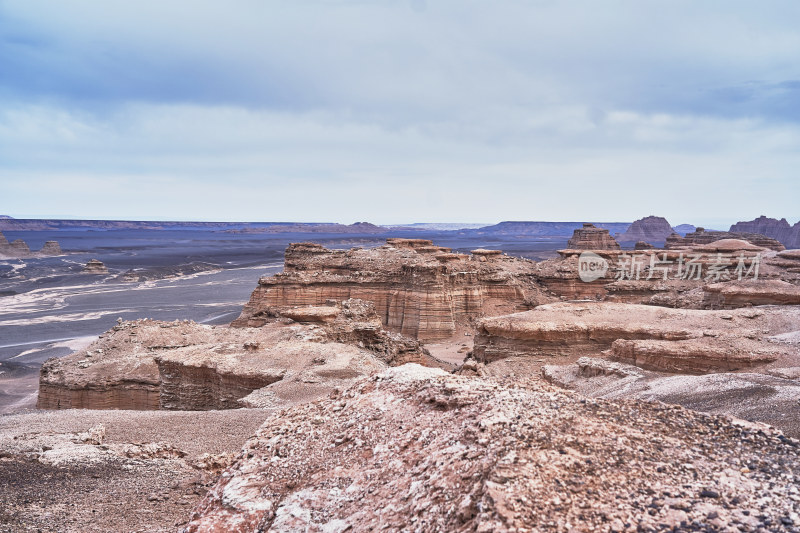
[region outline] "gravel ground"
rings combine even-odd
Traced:
[[[64,411],[42,411],[0,416],[0,532],[173,532],[188,519],[191,510],[246,440],[272,414],[264,410],[241,410],[192,412],[158,412],[74,410]]]

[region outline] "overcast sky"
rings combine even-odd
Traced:
[[[394,223],[432,221],[568,220],[627,221],[651,214],[666,216],[670,222],[718,226],[763,214],[796,222],[800,215],[800,1],[685,1],[343,0],[168,0],[0,0],[0,215],[126,219],[274,220]]]

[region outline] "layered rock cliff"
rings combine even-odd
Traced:
[[[724,239],[743,240],[747,241],[756,246],[778,251],[781,251],[787,248],[780,241],[757,233],[735,232],[707,231],[703,228],[699,226],[693,233],[688,233],[683,237],[675,233],[666,238],[664,247],[668,249],[675,249],[707,244]]]
[[[781,281],[800,287],[800,252],[792,251],[776,252],[739,239],[723,239],[704,244],[665,250],[651,249],[629,251],[597,250],[593,252],[602,262],[596,279],[581,277],[581,270],[588,266],[582,262],[583,250],[559,250],[560,257],[537,262],[534,268],[534,277],[550,292],[563,299],[575,300],[586,299],[687,308],[711,308],[749,305],[747,301],[730,299],[725,304],[718,298],[705,291],[705,287],[720,282],[731,284],[752,280]],[[759,304],[778,304],[789,303],[784,297],[780,297],[766,284],[753,284],[749,290]]]
[[[730,227],[730,232],[747,233],[755,233],[764,235],[780,241],[786,248],[793,249],[800,248],[800,221],[791,226],[785,218],[779,220],[767,217],[763,215],[751,221],[738,222]]]
[[[795,362],[800,356],[800,348],[792,343],[772,343],[773,336],[796,332],[800,326],[800,307],[773,307],[724,311],[673,309],[626,304],[584,302],[547,304],[526,312],[479,320],[473,356],[478,362],[487,363],[510,357],[569,362],[586,355],[597,355],[608,350],[610,358],[661,371],[688,373],[737,370],[784,359]]]
[[[482,315],[500,314],[522,310],[552,299],[533,278],[534,263],[528,260],[510,257],[491,251],[478,250],[475,254],[455,254],[426,240],[406,239],[388,239],[386,245],[372,249],[330,250],[313,243],[292,244],[286,250],[284,271],[276,275],[262,278],[239,318],[231,324],[236,327],[259,326],[277,309],[294,306],[323,304],[329,300],[339,301],[354,297],[372,303],[386,328],[420,340],[448,338],[461,329],[470,327],[471,320]]]
[[[187,321],[163,322],[148,320],[121,322],[87,349],[66,357],[50,359],[41,368],[38,407],[44,409],[84,408],[93,409],[170,409],[193,410],[226,409],[247,406],[270,407],[311,400],[348,385],[354,379],[393,365],[409,362],[438,364],[418,342],[383,330],[379,318],[370,304],[353,299],[333,306],[289,309],[270,318],[269,323],[259,328],[235,328],[206,326]]]
[[[593,250],[620,250],[619,244],[610,234],[608,229],[599,228],[590,223],[584,223],[582,228],[575,229],[572,237],[568,240],[567,249]]]
[[[91,274],[108,274],[108,270],[105,264],[101,261],[97,259],[90,259],[83,268],[83,272]]]
[[[661,247],[667,238],[675,232],[666,219],[662,217],[653,216],[649,216],[644,218],[634,221],[628,229],[623,233],[617,235],[616,240],[621,243],[635,243],[640,241]]]

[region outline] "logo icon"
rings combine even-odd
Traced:
[[[607,260],[592,252],[587,251],[581,253],[578,260],[578,269],[580,279],[584,282],[591,282],[603,277],[606,273],[609,267]]]

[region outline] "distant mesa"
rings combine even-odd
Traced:
[[[729,240],[746,241],[757,247],[780,251],[785,250],[785,246],[777,240],[761,234],[740,232],[706,231],[703,227],[698,227],[695,232],[689,233],[682,237],[675,232],[667,238],[664,247],[667,249],[676,249],[709,244],[716,241]]]
[[[533,236],[550,237],[569,237],[576,229],[580,229],[584,223],[578,222],[521,221],[504,221],[494,225],[475,229],[463,230],[463,234],[486,235]],[[594,226],[606,229],[613,233],[624,232],[631,224],[627,222],[593,222]]]
[[[647,242],[643,241],[637,241],[635,245],[634,246],[634,250],[648,250],[655,249],[655,246]]]
[[[621,243],[635,243],[640,241],[659,246],[662,246],[668,237],[675,232],[666,219],[662,217],[653,216],[649,216],[644,218],[634,221],[625,232],[616,236],[616,240]]]
[[[696,226],[689,224],[681,224],[673,227],[675,232],[682,236],[687,235],[685,234],[693,232],[696,230]]]
[[[90,259],[87,263],[83,269],[84,273],[95,274],[107,274],[108,270],[104,263],[99,260],[95,259]]]
[[[567,249],[588,250],[620,250],[620,245],[610,234],[608,229],[600,228],[591,223],[584,223],[582,228],[574,230],[572,238],[567,242]]]
[[[757,233],[772,238],[781,242],[786,248],[793,249],[800,248],[800,221],[791,226],[785,218],[778,220],[763,215],[751,221],[739,222],[731,226],[729,231],[735,233]]]
[[[249,227],[230,229],[224,230],[228,233],[261,234],[260,233],[276,234],[281,233],[317,233],[348,234],[385,234],[390,230],[385,227],[375,225],[368,222],[356,222],[349,225],[330,223],[303,223],[281,224],[272,224],[261,227]]]

